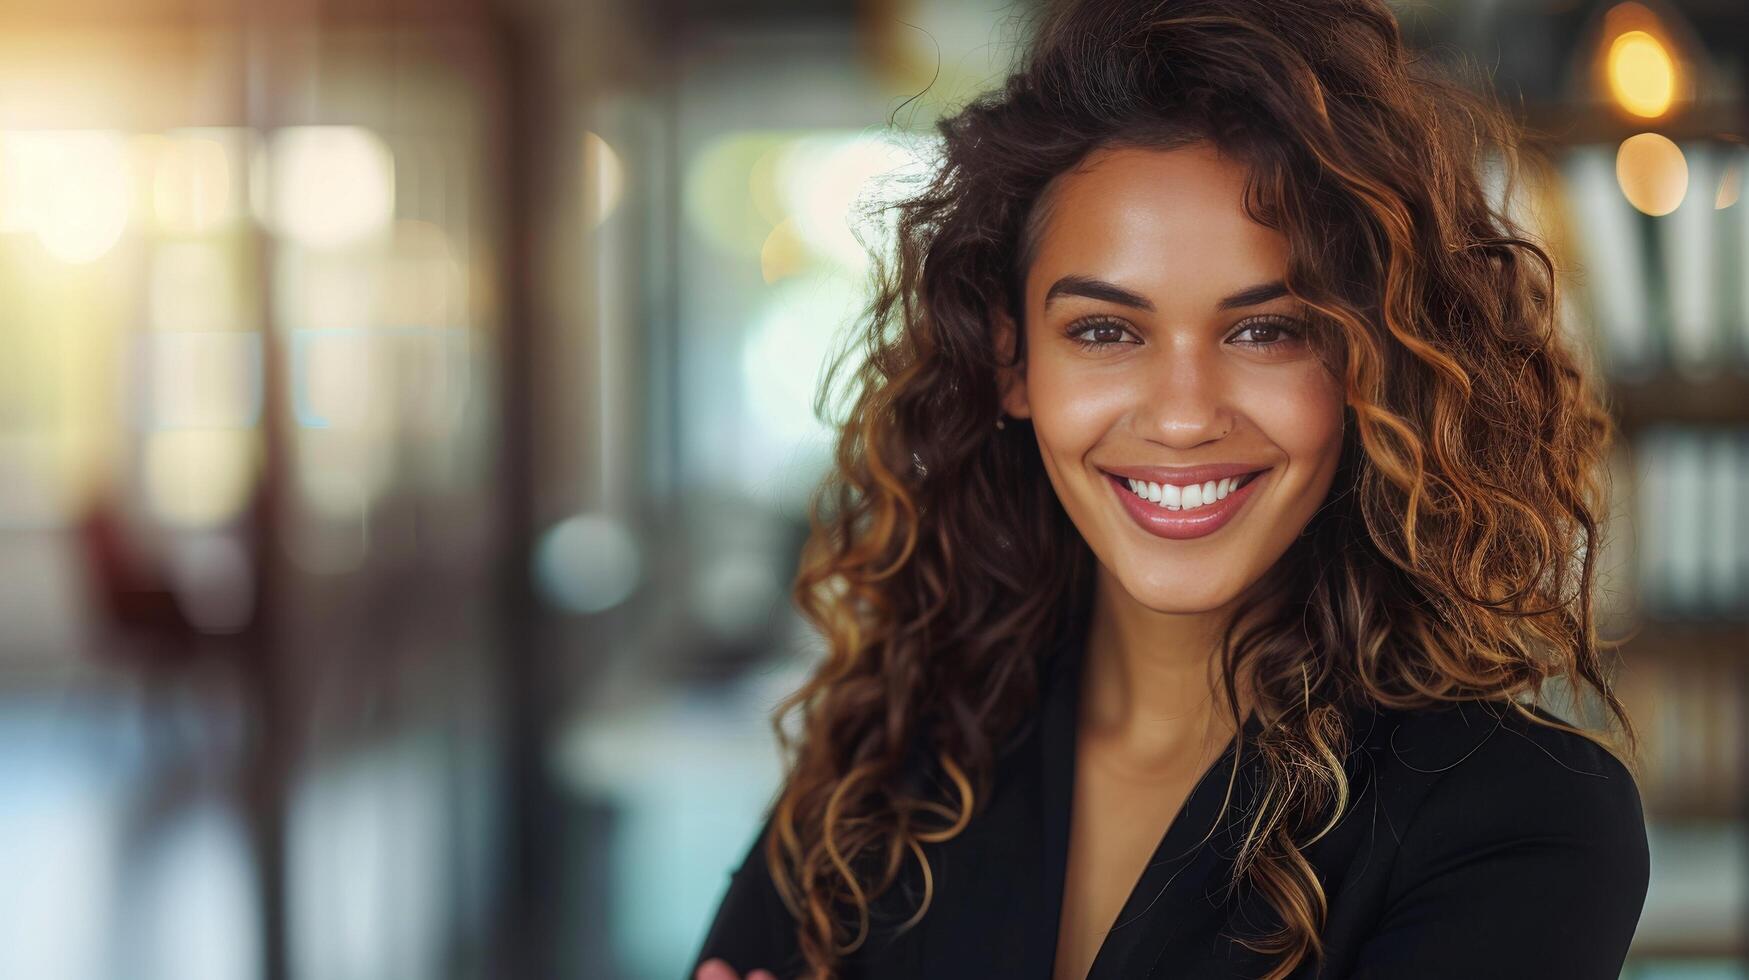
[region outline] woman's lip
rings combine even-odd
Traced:
[[[1133,479],[1145,482],[1184,486],[1222,480],[1228,478],[1239,478],[1269,469],[1271,464],[1251,463],[1218,463],[1183,467],[1139,466],[1125,466],[1099,467],[1103,472],[1123,480]]]
[[[1145,499],[1132,492],[1123,478],[1105,473],[1126,512],[1145,531],[1163,538],[1179,540],[1201,537],[1213,533],[1235,517],[1268,471],[1264,470],[1241,487],[1233,490],[1222,500],[1187,511],[1173,511]]]

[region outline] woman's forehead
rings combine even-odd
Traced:
[[[1162,303],[1174,296],[1186,309],[1197,305],[1202,293],[1225,297],[1233,284],[1246,285],[1282,276],[1287,260],[1287,242],[1279,232],[1258,223],[1246,213],[1243,200],[1247,174],[1244,165],[1202,143],[1171,150],[1124,148],[1095,151],[1080,166],[1058,178],[1041,204],[1028,278],[1028,302],[1040,300],[1050,283],[1067,274],[1121,283]]]

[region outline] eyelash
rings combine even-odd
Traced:
[[[1105,316],[1093,316],[1074,321],[1067,331],[1070,340],[1084,349],[1102,349],[1124,342],[1120,341],[1103,341],[1086,339],[1078,335],[1102,326],[1111,326],[1127,330],[1129,326],[1120,320]],[[1259,326],[1269,326],[1295,339],[1304,339],[1305,327],[1302,322],[1289,317],[1277,315],[1263,315],[1242,321],[1239,326],[1239,332]],[[1285,342],[1285,340],[1265,342],[1249,342],[1254,346],[1267,349]]]

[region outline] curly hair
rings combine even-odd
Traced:
[[[1483,697],[1616,750],[1613,739],[1544,719],[1527,708],[1551,688],[1598,698],[1630,747],[1639,741],[1613,686],[1593,617],[1594,576],[1614,428],[1585,360],[1560,333],[1556,269],[1549,252],[1487,193],[1482,167],[1499,159],[1510,179],[1532,158],[1523,129],[1487,95],[1409,50],[1383,0],[1088,0],[1051,10],[1007,83],[938,123],[941,159],[923,186],[896,205],[896,245],[877,257],[876,294],[854,345],[831,362],[814,411],[826,418],[827,392],[858,351],[831,469],[814,496],[792,599],[826,640],[827,655],[771,718],[787,762],[762,854],[793,917],[810,974],[828,980],[870,935],[870,902],[894,883],[909,854],[920,864],[924,896],[902,931],[925,915],[934,891],[923,846],[958,835],[989,797],[998,745],[1038,707],[1045,639],[1089,606],[1097,561],[1056,498],[1026,423],[995,429],[1002,371],[1024,361],[1024,335],[1005,359],[995,340],[999,314],[1018,318],[1036,205],[1050,183],[1096,149],[1124,144],[1165,148],[1204,139],[1247,164],[1246,213],[1288,240],[1287,290],[1310,310],[1346,390],[1343,454],[1329,498],[1224,629],[1219,657],[1229,707],[1240,670],[1253,681],[1262,793],[1229,887],[1255,888],[1281,917],[1280,929],[1240,941],[1275,960],[1271,980],[1320,955],[1325,893],[1300,849],[1330,828],[1346,807],[1350,711],[1365,706],[1408,709]]]

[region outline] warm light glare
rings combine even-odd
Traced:
[[[1617,180],[1623,194],[1635,208],[1648,215],[1659,216],[1672,212],[1680,205],[1686,193],[1688,182],[1688,165],[1680,148],[1666,137],[1655,133],[1641,133],[1624,140],[1617,151],[1616,164]]]
[[[119,133],[103,131],[43,131],[0,134],[0,231],[33,232],[49,255],[69,264],[85,264],[103,257],[118,243],[129,222],[132,197],[132,175],[126,142]]]
[[[283,128],[274,134],[267,162],[270,191],[267,202],[268,221],[276,232],[310,248],[337,248],[381,232],[388,227],[395,201],[394,164],[390,150],[374,132],[355,126],[303,126]]]
[[[586,132],[584,138],[583,159],[585,183],[585,222],[591,228],[598,226],[615,211],[624,191],[625,177],[623,164],[617,152],[604,139],[594,132]]]
[[[777,167],[779,196],[786,212],[794,218],[796,235],[816,253],[851,271],[864,269],[870,260],[867,246],[859,239],[858,230],[880,234],[880,219],[891,216],[880,209],[882,204],[902,195],[903,183],[918,176],[924,161],[917,148],[895,140],[857,134],[853,136],[822,136],[799,140],[780,160]]]
[[[240,158],[241,130],[192,130],[170,134],[157,155],[152,174],[152,207],[159,225],[165,232],[188,235],[203,234],[223,227],[236,216],[236,196],[235,160]]]
[[[1670,53],[1658,39],[1645,31],[1631,30],[1618,35],[1611,44],[1607,58],[1607,71],[1611,91],[1618,103],[1629,112],[1642,117],[1653,118],[1663,115],[1669,108],[1674,98],[1676,83],[1676,67]]]
[[[1742,167],[1740,163],[1731,163],[1721,177],[1715,197],[1714,209],[1725,209],[1733,206],[1739,201],[1741,189]]]
[[[771,175],[770,159],[790,143],[791,137],[783,133],[752,132],[727,135],[700,149],[686,170],[683,191],[683,206],[690,225],[705,242],[730,255],[757,257],[775,225],[784,215],[767,207],[775,198],[775,188],[763,194],[753,181]]]
[[[760,258],[762,278],[768,285],[803,270],[807,262],[806,247],[799,237],[793,219],[783,219],[771,232],[761,249]]]

